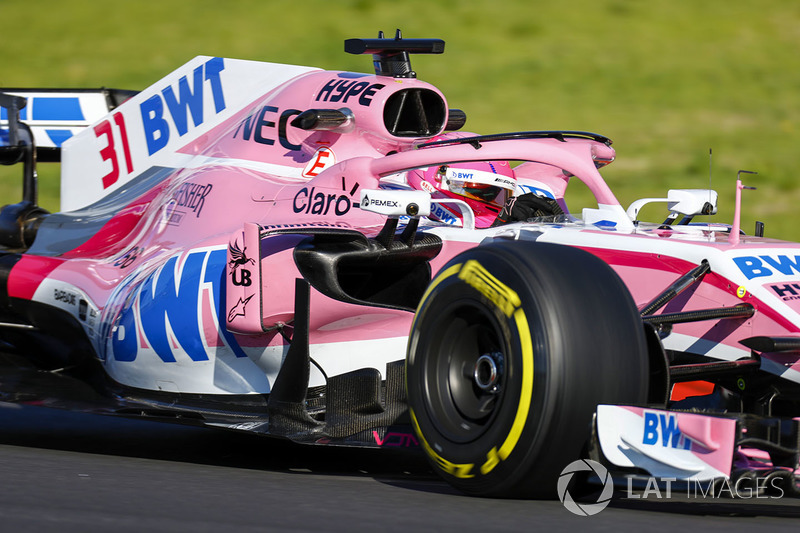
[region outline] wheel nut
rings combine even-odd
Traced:
[[[494,358],[488,354],[484,354],[477,359],[473,373],[473,377],[476,384],[480,389],[487,391],[491,390],[497,384],[498,378],[498,369],[497,364]]]

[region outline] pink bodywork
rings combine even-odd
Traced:
[[[665,313],[750,303],[757,310],[752,319],[681,324],[673,330],[698,353],[715,356],[714,346],[728,350],[719,357],[733,359],[750,355],[738,341],[755,335],[796,336],[800,330],[800,305],[766,301],[764,280],[745,280],[730,259],[737,255],[800,254],[800,245],[742,237],[739,243],[728,242],[727,234],[709,229],[635,227],[597,170],[614,159],[614,149],[601,142],[585,139],[538,138],[483,142],[478,150],[469,143],[417,148],[427,138],[395,137],[384,128],[383,109],[390,96],[403,89],[422,88],[444,98],[436,88],[417,80],[318,71],[306,73],[254,97],[228,118],[176,150],[174,170],[138,197],[117,206],[115,213],[94,236],[58,257],[27,255],[10,271],[9,296],[43,300],[52,287],[79,291],[93,306],[105,327],[92,329],[94,345],[116,380],[149,387],[157,381],[158,365],[147,367],[142,361],[114,361],[113,344],[132,338],[119,327],[121,312],[132,309],[138,349],[149,350],[153,344],[140,326],[139,291],[158,276],[173,257],[177,284],[189,259],[204,252],[203,273],[218,250],[237,250],[238,264],[228,256],[224,290],[203,278],[198,286],[197,320],[209,360],[237,343],[236,365],[248,357],[259,365],[260,385],[244,385],[234,392],[267,392],[287,344],[275,328],[290,327],[294,317],[294,278],[301,277],[292,256],[294,246],[305,237],[304,228],[327,228],[358,231],[369,237],[377,236],[387,217],[357,208],[361,191],[381,188],[386,179],[411,169],[456,162],[485,161],[525,161],[517,170],[517,181],[549,189],[566,208],[564,196],[570,178],[582,180],[597,200],[597,225],[577,221],[560,224],[523,223],[481,230],[435,227],[425,228],[443,239],[442,251],[430,262],[433,273],[457,253],[493,239],[525,239],[526,232],[537,235],[537,240],[579,246],[609,263],[623,279],[640,307],[705,258],[713,267],[703,280],[658,312]],[[412,312],[373,308],[337,301],[311,290],[311,347],[395,338],[399,347],[407,335]],[[290,124],[304,109],[349,109],[353,119],[336,131],[299,130]],[[797,356],[763,354],[776,373],[800,371]],[[177,389],[198,393],[205,376]],[[405,355],[403,350],[379,354],[386,360],[399,360]],[[175,355],[185,351],[176,336],[169,337]],[[271,231],[296,228],[291,236]],[[118,113],[132,113],[124,104]]]

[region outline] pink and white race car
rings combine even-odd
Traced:
[[[348,39],[346,52],[373,55],[375,75],[199,56],[120,104],[104,97],[121,93],[9,90],[0,95],[6,129],[0,131],[0,162],[23,164],[25,199],[0,211],[0,399],[259,433],[306,443],[374,447],[420,447],[445,479],[468,494],[513,497],[553,497],[559,474],[568,463],[585,456],[627,476],[695,481],[737,480],[761,474],[786,493],[796,493],[800,424],[800,245],[744,234],[737,216],[732,225],[697,222],[692,218],[716,213],[717,193],[709,190],[678,190],[622,208],[598,171],[616,157],[608,138],[585,132],[537,131],[490,135],[454,134],[467,120],[436,88],[415,78],[408,54],[443,52],[441,40],[405,39]],[[50,214],[36,205],[36,144],[47,140],[58,140],[49,150],[61,156],[62,212]],[[584,183],[598,204],[579,213],[569,211],[568,183]],[[665,202],[669,214],[663,223],[638,222],[639,210],[648,202]],[[536,200],[541,209],[507,217],[525,198]],[[488,211],[475,209],[479,199],[496,201]]]

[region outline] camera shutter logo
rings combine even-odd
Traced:
[[[614,490],[613,480],[611,476],[603,465],[593,460],[586,459],[584,460],[577,460],[567,465],[561,473],[557,485],[557,491],[560,500],[568,511],[580,516],[590,516],[598,513],[604,509],[610,502]],[[567,489],[574,474],[582,472],[594,473],[603,483],[603,488],[596,503],[576,503]]]

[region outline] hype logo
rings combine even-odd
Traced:
[[[121,312],[112,340],[113,357],[119,361],[134,361],[141,350],[152,350],[165,363],[176,362],[176,353],[186,354],[192,361],[205,361],[209,359],[206,347],[227,345],[237,357],[247,357],[233,336],[224,326],[225,320],[224,312],[219,303],[226,300],[222,292],[225,287],[224,278],[227,259],[226,248],[190,252],[180,264],[178,255],[173,256],[141,283],[134,298],[130,299]]]

